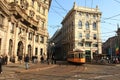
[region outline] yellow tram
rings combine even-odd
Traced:
[[[76,51],[69,51],[67,55],[67,61],[70,62],[83,64],[85,63],[85,53],[84,55],[83,51],[79,50],[74,50]]]

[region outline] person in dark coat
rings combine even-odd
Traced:
[[[2,68],[3,60],[2,56],[0,56],[0,75],[2,72]]]
[[[7,65],[8,60],[8,56],[6,54],[5,56],[5,65]]]
[[[29,63],[28,65],[29,61],[29,57],[28,54],[27,54],[24,59],[25,63],[25,68],[28,69],[29,67]]]
[[[44,58],[45,57],[41,56],[41,63],[44,63]]]

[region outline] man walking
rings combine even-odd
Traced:
[[[29,58],[28,53],[25,57],[24,62],[25,60],[25,65],[26,71],[29,67],[29,63],[28,65],[29,61]]]

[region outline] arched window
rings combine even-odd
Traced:
[[[93,39],[97,39],[97,35],[95,34],[93,34]]]
[[[89,22],[87,21],[85,25],[86,25],[86,29],[89,29]]]
[[[78,24],[79,28],[82,28],[82,21],[79,21]]]
[[[93,30],[96,30],[97,29],[96,22],[94,22],[93,25]]]

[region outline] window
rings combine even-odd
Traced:
[[[38,53],[38,48],[35,48],[35,55],[39,54]]]
[[[43,49],[41,47],[40,51],[40,55],[43,55]]]
[[[94,20],[96,17],[95,13],[93,16]]]
[[[87,21],[85,25],[87,30],[88,28],[89,30],[89,22]]]
[[[40,42],[43,43],[44,43],[44,37],[42,35],[40,38]]]
[[[20,0],[20,4],[22,5],[23,4],[23,0]],[[15,1],[16,1],[17,0],[15,0]]]
[[[40,13],[40,5],[38,3],[37,11]]]
[[[79,33],[79,38],[82,38],[82,33]]]
[[[0,27],[3,27],[4,20],[4,16],[0,14]]]
[[[93,30],[96,30],[97,28],[95,21],[93,24]]]
[[[43,20],[41,24],[42,24],[42,29],[44,29],[44,24],[45,24]]]
[[[30,40],[32,40],[32,36],[33,36],[32,32],[30,32],[28,38]]]
[[[86,35],[86,39],[89,39],[90,38],[90,34],[88,32]]]
[[[89,14],[87,12],[86,15],[87,19],[89,16]]]
[[[45,8],[43,8],[43,10],[42,14],[45,15]]]
[[[32,17],[35,15],[35,12],[32,10],[29,11],[29,16]]]
[[[79,21],[78,24],[79,28],[82,28],[82,21]]]
[[[96,43],[92,45],[94,46],[92,47],[98,47],[98,44]]]
[[[87,47],[91,47],[91,43],[90,42],[86,42],[85,45]]]
[[[93,34],[93,39],[97,39],[97,35],[95,34]]]
[[[14,33],[14,23],[11,23],[11,25],[10,32],[13,33]]]
[[[78,46],[83,46],[83,43],[79,42],[78,41]]]
[[[39,35],[36,35],[35,41],[38,42],[39,40]]]
[[[18,34],[21,34],[22,32],[22,28],[19,28],[19,30]]]

